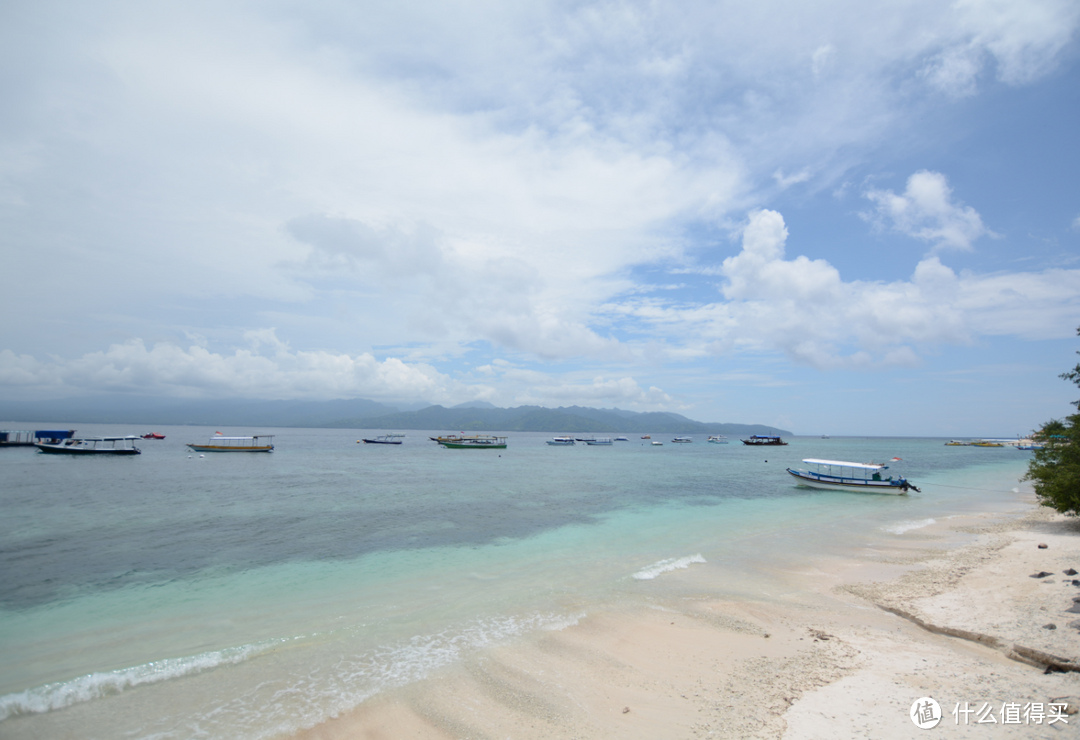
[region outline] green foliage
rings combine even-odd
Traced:
[[[1041,504],[1070,515],[1080,515],[1080,413],[1069,415],[1065,420],[1052,420],[1043,425],[1033,436],[1044,445],[1043,449],[1035,451],[1025,479],[1033,481],[1036,494]],[[1061,375],[1062,379],[1068,380],[1080,386],[1080,362],[1074,369]],[[1080,409],[1080,400],[1072,403]],[[1080,327],[1077,332],[1080,336]]]

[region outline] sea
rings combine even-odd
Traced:
[[[507,433],[507,449],[452,450],[428,439],[448,430],[407,431],[401,446],[360,444],[375,432],[340,429],[153,427],[165,440],[141,440],[139,456],[83,458],[41,454],[33,448],[0,448],[0,738],[268,739],[286,737],[496,647],[575,624],[591,612],[666,603],[705,590],[714,598],[762,598],[770,572],[911,537],[930,524],[973,512],[1016,512],[1030,505],[1020,482],[1030,454],[1012,448],[949,447],[939,438],[791,437],[783,448],[706,443],[706,435],[693,435],[691,444],[673,444],[670,435],[633,436],[608,446],[549,447],[550,433]],[[920,488],[905,497],[803,489],[784,471],[806,457],[884,463]],[[275,434],[271,454],[196,454],[185,443],[202,443],[219,431],[226,435]],[[77,437],[149,432],[126,425],[81,424]],[[57,424],[0,423],[5,429],[57,429]]]

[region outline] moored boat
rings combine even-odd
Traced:
[[[789,443],[783,441],[779,436],[763,435],[753,435],[748,439],[741,440],[744,445],[755,446],[785,446]]]
[[[200,444],[188,443],[187,446],[194,451],[199,452],[271,452],[275,449],[272,442],[274,435],[235,436],[214,435],[207,444]]]
[[[691,437],[683,436],[677,436],[670,440],[674,443],[692,443],[693,441]]]
[[[729,440],[723,435],[712,435],[707,438],[707,443],[720,444],[728,444]]]
[[[897,494],[905,494],[910,490],[921,491],[904,478],[882,477],[882,471],[889,469],[886,465],[874,463],[863,463],[815,459],[803,459],[804,463],[814,466],[813,470],[794,470],[788,467],[787,472],[797,479],[799,485],[822,489]]]
[[[610,438],[594,438],[586,441],[586,444],[590,446],[609,446],[613,444],[613,440]]]
[[[50,454],[61,454],[81,456],[100,455],[136,455],[141,454],[141,450],[135,446],[135,440],[139,439],[136,435],[116,437],[97,437],[71,438],[46,442],[38,442],[34,445],[40,452]]]
[[[615,438],[615,441],[628,441],[630,440],[626,437],[624,436],[620,436]]]
[[[404,434],[398,433],[391,434],[379,435],[373,438],[363,438],[362,441],[366,444],[378,444],[399,445],[403,443]]]
[[[0,431],[0,447],[33,446],[35,443],[35,434],[33,431],[13,430]]]
[[[142,439],[151,440],[161,440],[165,439],[165,435],[160,434],[151,432],[140,436]]]
[[[575,446],[575,439],[571,437],[554,437],[553,439],[547,440],[546,444],[553,446]]]
[[[440,445],[450,449],[506,449],[507,443],[506,444],[507,437],[503,436],[485,435],[462,435],[455,437],[438,439]]]

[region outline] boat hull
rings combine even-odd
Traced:
[[[507,445],[505,443],[497,444],[475,443],[445,442],[438,442],[443,446],[450,449],[506,449]]]
[[[895,495],[905,495],[911,487],[904,479],[889,481],[881,481],[840,478],[835,476],[817,475],[808,474],[802,471],[787,469],[788,473],[798,480],[800,485],[826,490],[832,490],[855,491],[865,493],[875,493]]]
[[[273,452],[274,445],[256,446],[240,446],[208,445],[190,444],[186,446],[197,452]]]
[[[137,455],[142,453],[138,448],[131,447],[129,448],[102,448],[96,449],[83,447],[43,444],[39,443],[34,445],[40,452],[48,454],[57,454],[83,456],[102,455]]]

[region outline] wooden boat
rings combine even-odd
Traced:
[[[197,452],[273,452],[274,446],[272,442],[274,435],[261,435],[237,437],[218,435],[212,436],[207,444],[201,444],[187,443],[188,447]]]
[[[362,441],[366,444],[382,444],[399,445],[403,443],[404,434],[388,434],[384,435],[380,435],[373,438],[363,438]]]
[[[139,439],[136,435],[117,437],[96,437],[72,438],[47,442],[38,442],[34,445],[43,453],[87,456],[92,455],[136,455],[141,454],[141,450],[135,446],[135,440]]]
[[[889,466],[873,463],[866,464],[862,463],[816,459],[803,459],[804,463],[814,466],[813,470],[804,471],[787,468],[787,472],[797,479],[800,485],[822,489],[894,494],[906,494],[910,489],[919,493],[919,489],[903,478],[882,477],[882,472]]]
[[[741,440],[744,445],[755,446],[785,446],[789,443],[783,441],[779,436],[761,435],[753,435],[748,439]]]
[[[458,435],[460,436],[449,438],[438,438],[439,444],[450,449],[506,449],[506,443],[507,437],[502,436],[484,435]]]

